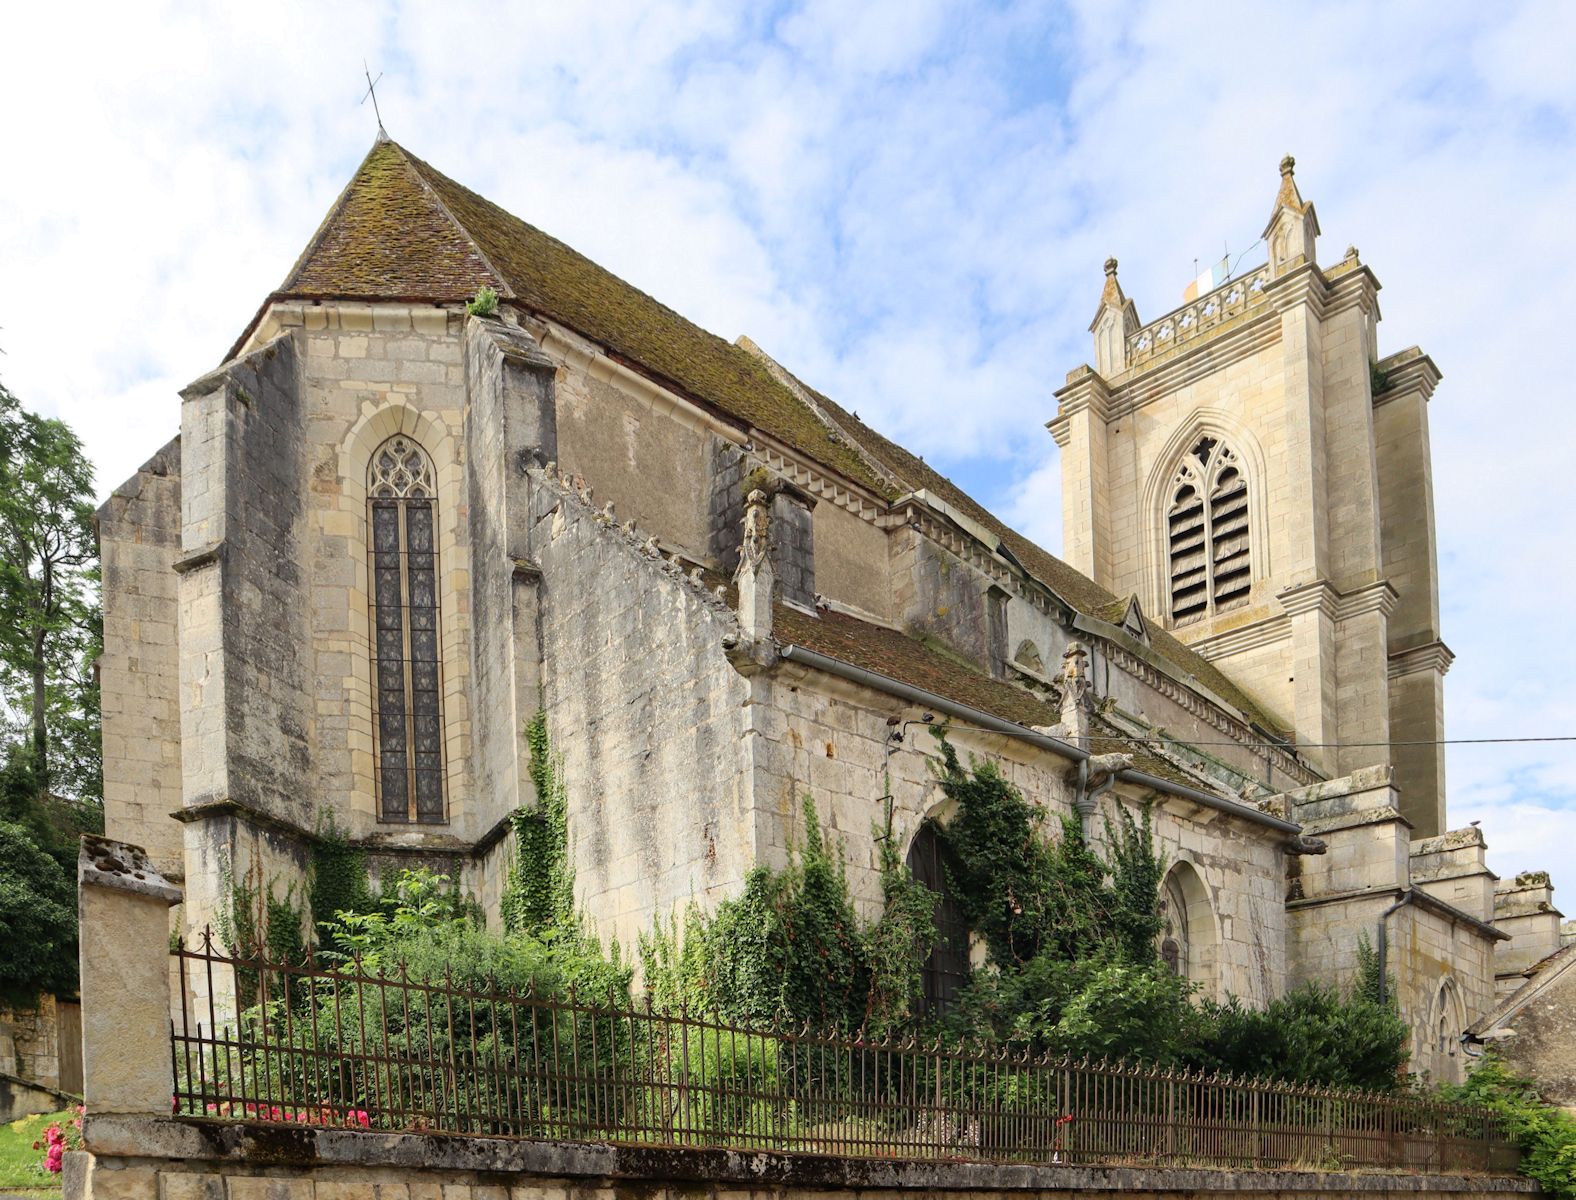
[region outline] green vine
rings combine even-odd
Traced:
[[[346,833],[329,818],[320,827],[309,857],[308,903],[314,927],[315,943],[320,946],[332,944],[331,931],[340,913],[371,913],[379,907],[373,894],[364,850],[350,844]]]
[[[529,776],[535,788],[535,808],[519,808],[509,817],[515,838],[515,857],[501,901],[501,915],[506,931],[538,934],[549,929],[578,927],[574,902],[574,871],[568,855],[567,794],[562,775],[562,758],[551,751],[545,711],[537,711],[526,727],[529,756]]]

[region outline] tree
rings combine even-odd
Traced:
[[[0,956],[0,1003],[23,1007],[31,1005],[40,991],[71,994],[77,988],[77,920],[75,882],[54,858],[37,847],[22,826],[0,822],[0,943],[7,949]]]
[[[0,384],[0,697],[27,734],[27,766],[40,801],[59,791],[91,799],[101,795],[98,691],[92,668],[101,642],[96,539],[93,526],[92,471],[78,438],[64,422],[29,413],[9,390]]]

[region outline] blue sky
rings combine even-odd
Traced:
[[[361,59],[371,61],[388,130],[413,151],[729,339],[741,333],[928,459],[1052,549],[1061,543],[1056,450],[1043,428],[1064,372],[1090,357],[1087,329],[1110,253],[1145,319],[1174,307],[1194,269],[1228,251],[1255,265],[1282,154],[1296,154],[1300,187],[1319,206],[1326,262],[1355,242],[1383,282],[1381,350],[1421,344],[1446,375],[1431,409],[1446,639],[1459,656],[1447,682],[1449,734],[1464,737],[1576,734],[1575,656],[1566,613],[1576,577],[1576,476],[1569,464],[1576,423],[1563,357],[1576,300],[1575,8],[1562,4],[956,4],[933,0],[749,7],[725,3],[307,5],[286,0],[261,19],[246,6],[13,6],[0,16],[0,163],[0,375],[26,401],[79,427],[109,488],[178,429],[177,388],[213,366],[287,268],[373,139]],[[1498,871],[1551,867],[1576,911],[1576,744],[1450,750],[1451,823],[1483,820]]]

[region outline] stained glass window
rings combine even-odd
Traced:
[[[413,440],[398,434],[381,445],[372,456],[368,480],[372,606],[372,637],[376,791],[381,821],[442,823],[445,814],[434,474],[427,456]]]

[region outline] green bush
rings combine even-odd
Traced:
[[[1498,1114],[1507,1133],[1514,1138],[1523,1151],[1521,1172],[1537,1181],[1551,1200],[1576,1200],[1576,1117],[1542,1101],[1530,1080],[1514,1075],[1496,1055],[1487,1052],[1477,1063],[1465,1084],[1441,1089],[1443,1098],[1484,1105]]]
[[[0,956],[0,1002],[23,1007],[31,1005],[42,991],[73,995],[77,988],[77,911],[75,882],[55,858],[37,845],[22,825],[0,821],[0,945],[6,948]]]
[[[1207,1069],[1292,1082],[1391,1091],[1401,1085],[1408,1054],[1409,1029],[1390,1004],[1380,1004],[1362,995],[1360,988],[1347,998],[1331,988],[1309,982],[1256,1010],[1233,997],[1223,1004],[1208,1002],[1202,1007],[1206,1024],[1197,1061]]]

